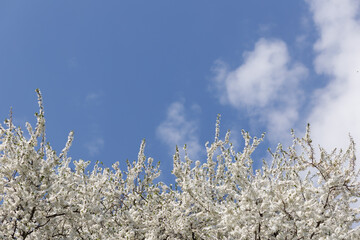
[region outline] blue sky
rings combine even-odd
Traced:
[[[176,145],[188,144],[191,158],[205,160],[204,142],[213,140],[216,117],[219,112],[222,116],[222,134],[229,128],[233,134],[232,140],[241,147],[241,129],[247,130],[254,136],[260,136],[262,132],[267,132],[265,143],[254,156],[255,164],[259,165],[268,147],[275,148],[278,142],[288,143],[291,139],[289,134],[291,127],[301,136],[307,123],[311,122],[314,141],[329,149],[348,146],[348,132],[360,143],[360,44],[359,0],[268,1],[264,0],[244,1],[43,1],[28,1],[1,1],[0,6],[0,79],[1,83],[0,110],[3,119],[8,118],[9,108],[13,108],[15,124],[23,126],[26,121],[34,123],[34,114],[37,110],[35,89],[39,88],[43,94],[47,124],[47,140],[59,151],[64,147],[69,131],[75,130],[75,140],[70,152],[73,159],[100,160],[107,166],[119,160],[125,171],[125,159],[135,160],[142,138],[147,140],[146,154],[161,162],[164,180],[171,179],[172,157]]]

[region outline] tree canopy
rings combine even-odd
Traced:
[[[328,152],[321,148],[317,151],[311,142],[309,125],[304,138],[297,138],[293,132],[293,145],[286,149],[279,144],[275,152],[271,152],[271,161],[264,161],[261,169],[253,169],[253,160],[251,156],[264,137],[253,138],[243,130],[244,146],[242,152],[236,152],[229,139],[230,131],[222,141],[220,135],[220,118],[216,124],[215,138],[212,144],[206,144],[207,160],[193,162],[187,154],[182,159],[177,148],[174,157],[173,173],[177,179],[174,186],[154,180],[160,175],[159,166],[144,154],[145,142],[141,143],[137,161],[128,164],[126,170],[120,170],[118,161],[112,165],[112,169],[103,167],[97,163],[91,171],[85,170],[90,163],[82,160],[73,161],[67,154],[73,139],[73,133],[69,134],[68,141],[59,155],[46,143],[44,110],[40,91],[37,90],[39,102],[39,111],[36,115],[37,122],[34,130],[28,122],[26,126],[29,137],[9,119],[0,128],[0,239],[7,239],[360,239],[358,223],[359,219],[358,199],[360,194],[359,175],[355,154],[355,145],[352,139],[347,150]],[[72,161],[75,166],[75,171],[69,166]]]

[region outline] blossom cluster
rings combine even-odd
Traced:
[[[118,162],[112,165],[112,169],[102,167],[97,162],[91,171],[86,170],[90,163],[82,160],[74,161],[67,154],[73,139],[73,133],[69,134],[68,141],[59,155],[46,143],[44,111],[40,91],[37,90],[40,110],[36,115],[37,121],[35,129],[27,123],[27,135],[19,128],[14,126],[12,119],[6,120],[4,126],[0,125],[0,239],[360,239],[358,200],[360,196],[359,171],[356,165],[355,148],[354,142],[350,137],[350,145],[346,151],[334,151],[329,153],[321,148],[317,151],[312,144],[309,126],[304,138],[297,138],[293,133],[293,145],[285,149],[279,144],[275,152],[270,152],[272,160],[264,161],[261,169],[253,169],[252,154],[264,138],[251,138],[247,132],[243,132],[244,146],[242,152],[236,152],[230,141],[230,131],[226,134],[224,141],[220,139],[220,121],[218,117],[214,142],[206,145],[207,160],[193,162],[187,154],[182,159],[177,148],[174,157],[174,165],[172,173],[177,177],[175,187],[155,180],[160,175],[159,164],[154,164],[152,158],[147,158],[144,153],[145,141],[141,143],[137,161],[128,162],[126,171],[120,170]],[[69,166],[72,162],[75,166],[74,170]]]

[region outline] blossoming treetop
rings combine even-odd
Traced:
[[[176,177],[176,187],[169,186],[164,183],[153,183],[160,174],[159,165],[153,165],[153,158],[146,158],[144,154],[145,142],[141,143],[138,160],[128,164],[126,171],[119,169],[119,162],[113,164],[112,169],[103,168],[96,164],[91,172],[85,171],[89,163],[82,160],[74,161],[75,171],[68,167],[72,160],[67,156],[74,134],[70,133],[64,149],[59,155],[46,143],[44,111],[40,91],[37,89],[40,112],[36,114],[37,122],[34,130],[29,123],[25,124],[30,137],[25,137],[22,130],[14,126],[12,119],[6,120],[4,126],[0,125],[0,239],[7,239],[360,239],[359,228],[356,224],[359,220],[359,210],[357,202],[360,196],[359,173],[356,163],[354,143],[352,139],[347,150],[327,153],[322,147],[317,155],[311,140],[309,126],[303,139],[294,136],[293,145],[285,150],[280,144],[275,152],[271,153],[272,161],[263,163],[262,169],[254,170],[251,156],[262,139],[251,138],[248,133],[242,132],[245,143],[243,151],[236,153],[229,139],[230,131],[222,141],[219,136],[220,123],[218,118],[214,142],[206,146],[207,158],[204,162],[193,162],[187,155],[181,159],[177,148],[175,153],[173,173]]]

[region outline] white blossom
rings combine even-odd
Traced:
[[[35,131],[27,122],[26,127],[30,137],[25,137],[21,129],[14,126],[12,119],[6,121],[4,126],[0,125],[0,239],[7,239],[359,239],[359,210],[357,201],[360,195],[359,172],[356,166],[355,145],[352,137],[347,151],[334,151],[329,153],[320,147],[318,155],[311,140],[309,126],[303,139],[294,136],[293,145],[286,150],[279,144],[275,152],[271,152],[272,161],[263,163],[262,169],[253,169],[253,160],[251,155],[264,138],[251,138],[247,132],[243,131],[245,146],[241,152],[235,152],[229,140],[230,132],[221,141],[220,134],[220,117],[217,121],[214,142],[206,145],[207,160],[193,162],[185,149],[185,156],[181,159],[178,147],[174,156],[173,174],[177,177],[175,186],[155,181],[160,174],[159,164],[155,165],[152,158],[145,157],[145,140],[141,144],[137,161],[128,162],[126,171],[120,170],[118,161],[109,169],[96,162],[92,171],[86,171],[90,162],[82,160],[72,161],[67,154],[73,140],[72,131],[62,152],[58,155],[45,140],[45,121],[41,95],[38,91],[40,113],[36,114],[37,120]],[[70,168],[71,161],[75,166],[75,171]]]

